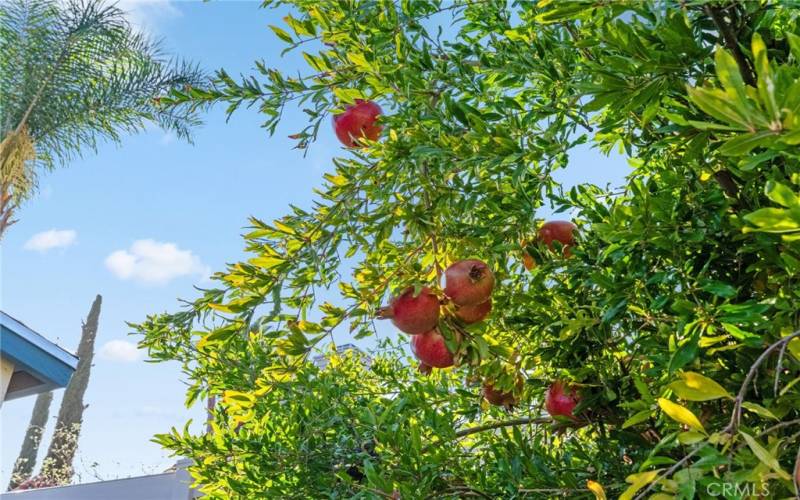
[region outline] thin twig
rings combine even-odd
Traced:
[[[504,421],[494,422],[482,425],[459,430],[455,434],[455,438],[458,439],[465,437],[469,435],[499,428],[531,424],[548,424],[553,422],[553,420],[549,418],[535,417],[525,417]],[[422,451],[424,453],[436,446],[443,444],[446,441],[442,440],[425,447]]]
[[[668,469],[662,473],[643,490],[633,499],[636,500],[642,500],[648,492],[652,490],[659,481],[670,476],[680,468],[691,458],[699,452],[707,444],[703,443],[681,459]]]
[[[773,389],[775,397],[778,397],[780,376],[782,369],[782,364],[785,353],[789,343],[784,343],[781,348],[776,366],[775,372],[775,376]]]
[[[776,348],[788,343],[795,338],[800,337],[800,330],[799,330],[785,337],[784,337],[770,345],[756,360],[749,370],[736,397],[730,423],[722,432],[733,434],[737,431],[741,418],[742,404],[747,393],[748,387],[758,371],[759,367]]]
[[[793,473],[793,480],[795,488],[795,493],[797,498],[800,498],[800,447],[798,447],[798,451],[796,457]]]
[[[545,424],[552,423],[552,419],[548,418],[542,418],[524,417],[517,419],[497,422],[460,430],[454,435],[458,438],[464,437],[472,434],[494,429],[498,428],[530,424]]]

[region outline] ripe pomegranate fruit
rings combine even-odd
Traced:
[[[425,333],[411,336],[411,349],[415,356],[423,363],[432,367],[439,368],[446,368],[454,365],[454,360],[453,355],[447,348],[444,337],[440,334],[438,330],[434,329]]]
[[[538,239],[546,244],[551,250],[555,249],[553,243],[555,241],[559,242],[562,246],[562,253],[565,258],[571,256],[571,252],[570,247],[574,245],[574,232],[578,229],[576,225],[569,221],[557,220],[545,222],[538,230]]]
[[[471,324],[479,322],[486,318],[491,311],[492,307],[492,302],[490,298],[480,304],[472,305],[462,306],[457,309],[455,315],[465,324]]]
[[[353,147],[358,145],[361,138],[366,138],[373,141],[378,138],[383,127],[377,123],[377,117],[383,113],[380,106],[372,101],[356,100],[355,104],[346,107],[345,112],[333,116],[334,131],[339,140],[347,147]]]
[[[418,372],[422,375],[430,375],[432,372],[432,367],[429,365],[422,362],[420,362],[418,366]]]
[[[439,298],[427,287],[423,287],[418,295],[414,296],[414,287],[409,287],[400,295],[392,299],[389,306],[379,310],[378,317],[382,319],[389,318],[396,327],[406,333],[413,335],[427,332],[435,328],[438,323],[440,308]]]
[[[497,406],[502,406],[509,408],[515,405],[517,401],[512,391],[505,392],[494,389],[491,383],[486,382],[483,387],[483,397],[491,404]]]
[[[577,418],[573,415],[573,411],[580,399],[575,388],[567,385],[560,381],[556,381],[548,388],[545,398],[545,407],[548,413],[552,416],[560,416],[567,417],[573,420]]]
[[[488,300],[492,292],[495,280],[494,275],[490,268],[483,261],[472,259],[457,261],[448,267],[445,272],[446,285],[443,293],[455,304],[461,306],[478,305]]]

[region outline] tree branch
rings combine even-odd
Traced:
[[[705,12],[711,17],[725,43],[725,45],[733,54],[738,66],[743,79],[747,84],[754,87],[757,85],[755,75],[751,65],[739,46],[738,40],[735,33],[730,25],[725,22],[724,15],[720,8],[706,4],[704,7]]]
[[[545,424],[552,423],[552,419],[539,417],[535,418],[531,417],[524,417],[522,418],[497,422],[469,428],[458,431],[455,434],[458,439],[472,434],[494,429],[513,426],[531,424]]]
[[[700,451],[706,444],[704,441],[703,443],[681,459],[651,482],[648,486],[637,495],[633,500],[640,500],[644,498],[647,493],[651,491],[660,480],[670,476],[683,466],[686,462]]]
[[[791,334],[780,339],[769,346],[756,360],[749,370],[744,380],[736,397],[730,423],[722,432],[733,434],[737,431],[741,418],[741,414],[742,404],[747,393],[748,387],[757,373],[759,367],[776,348],[788,343],[795,338],[800,337],[800,329]]]
[[[530,424],[548,424],[553,422],[553,420],[549,418],[537,417],[523,417],[521,418],[503,421],[494,422],[482,425],[459,430],[455,434],[456,439],[460,439],[469,435],[499,428],[507,427]],[[421,452],[424,453],[435,447],[444,443],[446,441],[442,440],[425,447]]]

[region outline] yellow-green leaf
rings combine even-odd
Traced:
[[[595,496],[595,500],[606,500],[606,494],[604,489],[601,484],[592,480],[587,480],[587,487]]]
[[[347,56],[350,61],[355,65],[360,68],[368,70],[370,69],[370,65],[363,54],[359,53],[348,53]]]
[[[208,303],[208,307],[215,310],[225,313],[231,313],[233,312],[228,306],[221,304],[212,303]]]
[[[277,220],[276,220],[272,222],[274,225],[278,230],[288,234],[295,234],[295,230],[292,228],[281,222]]]
[[[785,471],[781,467],[776,457],[775,457],[767,450],[759,444],[755,438],[744,432],[740,432],[740,434],[744,439],[750,449],[759,460],[779,475],[778,476],[784,480],[791,480],[791,476]]]
[[[742,405],[744,408],[758,415],[763,417],[772,419],[776,421],[780,419],[769,410],[762,406],[755,403],[749,402],[743,402]]]
[[[691,428],[704,433],[706,432],[703,426],[697,417],[687,408],[664,398],[659,398],[658,403],[661,409],[672,419]]]
[[[648,410],[643,410],[638,412],[629,418],[622,424],[622,428],[625,429],[640,423],[648,419],[652,412],[649,408]]]
[[[292,37],[284,30],[276,26],[270,25],[269,27],[276,35],[280,39],[288,43],[292,43],[293,41]]]
[[[223,394],[223,401],[227,404],[238,407],[244,408],[248,408],[252,407],[255,402],[255,398],[250,394],[238,391],[226,390]]]
[[[684,372],[680,374],[681,380],[672,383],[669,386],[679,398],[690,401],[706,401],[721,398],[731,398],[730,394],[719,384],[713,380],[698,373],[692,372]]]
[[[274,267],[283,263],[285,260],[277,257],[269,256],[264,256],[262,257],[258,257],[248,260],[252,265],[260,267],[267,269]]]
[[[706,435],[700,432],[694,431],[687,431],[681,433],[677,435],[678,440],[681,444],[688,445],[694,444],[699,442],[705,439]]]
[[[661,470],[660,469],[629,475],[625,481],[632,485],[628,488],[620,495],[619,500],[631,500],[638,491],[652,482],[657,478]]]

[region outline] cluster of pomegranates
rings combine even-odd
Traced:
[[[443,302],[428,286],[417,289],[410,287],[391,300],[390,304],[379,311],[379,318],[389,318],[396,327],[403,332],[411,335],[411,350],[421,362],[420,372],[429,372],[431,368],[446,368],[454,365],[454,356],[447,346],[445,340],[438,327]],[[444,303],[452,306],[452,315],[462,324],[467,325],[481,321],[490,313],[492,305],[490,297],[494,286],[494,274],[483,261],[472,259],[457,261],[445,270]]]
[[[426,374],[431,372],[433,368],[446,368],[454,365],[455,359],[438,327],[443,302],[429,287],[416,288],[410,287],[391,300],[390,304],[379,311],[379,318],[389,318],[399,330],[411,335],[411,350],[420,361],[420,372]],[[445,270],[444,303],[452,305],[453,316],[462,324],[467,325],[479,322],[486,318],[492,309],[491,295],[495,281],[494,274],[485,263],[479,260],[469,259],[456,262]],[[346,107],[343,112],[332,117],[336,137],[348,148],[361,146],[363,140],[376,141],[383,130],[377,119],[382,113],[380,106],[372,101],[356,100],[354,104]],[[551,250],[556,250],[554,242],[559,243],[563,257],[570,257],[576,228],[572,222],[556,220],[544,223],[538,230],[537,240],[545,244]],[[551,416],[560,416],[574,419],[573,411],[579,400],[576,389],[558,380],[548,388],[545,399],[545,408]],[[514,391],[496,390],[489,381],[483,385],[483,396],[490,404],[510,407],[517,403]],[[535,267],[535,261],[528,251],[523,251],[523,264],[529,270]],[[516,392],[521,392],[522,384],[521,378],[516,387]]]

